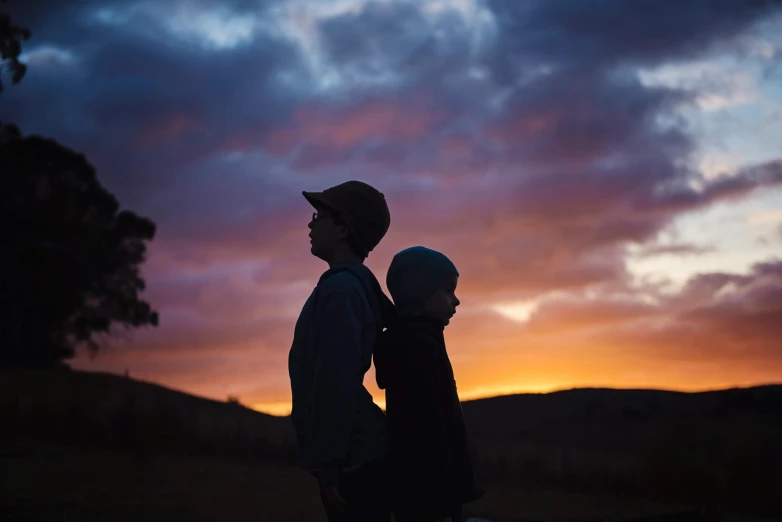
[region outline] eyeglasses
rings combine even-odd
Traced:
[[[316,211],[317,212],[313,212],[312,217],[312,221],[314,222],[318,220],[318,219],[325,218],[334,217],[333,215],[329,214],[320,213]]]

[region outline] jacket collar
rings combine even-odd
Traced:
[[[429,326],[440,331],[444,331],[445,326],[437,319],[432,317],[420,315],[403,315],[397,319],[399,323],[408,324],[420,324]]]

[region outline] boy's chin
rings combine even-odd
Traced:
[[[313,256],[317,258],[325,261],[326,259],[326,255],[314,246],[311,246],[311,247],[310,251]]]

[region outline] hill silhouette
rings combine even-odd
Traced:
[[[158,453],[184,453],[293,461],[295,457],[292,427],[287,419],[261,413],[234,402],[222,402],[196,396],[159,385],[115,374],[77,371],[62,367],[53,369],[4,368],[0,373],[0,412],[7,421],[0,428],[1,434],[77,444],[82,446],[132,450],[141,454]]]
[[[495,493],[473,506],[474,512],[496,520],[515,519],[507,514],[529,510],[529,503],[540,503],[539,512],[562,512],[562,498],[582,506],[594,501],[604,513],[621,504],[623,513],[653,513],[709,508],[764,517],[782,513],[782,407],[782,385],[693,393],[647,390],[579,389],[540,394],[522,394],[463,402],[463,409],[473,439],[477,473],[482,483]],[[220,402],[119,375],[66,369],[0,369],[0,436],[15,470],[49,465],[49,453],[74,462],[89,461],[96,471],[106,462],[115,462],[129,473],[156,475],[144,462],[154,462],[173,477],[185,469],[220,469],[232,477],[280,475],[291,488],[312,492],[306,473],[296,469],[296,453],[290,418],[263,414],[231,401]],[[28,510],[38,505],[22,480],[16,503]],[[265,497],[267,505],[282,502],[280,495]],[[42,501],[51,502],[51,492],[38,491]],[[131,502],[117,493],[116,503]],[[637,499],[623,504],[614,498]],[[93,480],[87,474],[74,482]],[[200,480],[212,480],[204,470]],[[80,503],[76,491],[70,501]],[[307,509],[319,510],[315,501]],[[133,465],[123,454],[140,463]],[[210,490],[206,482],[197,487]]]
[[[628,430],[635,426],[647,427],[654,423],[704,422],[713,423],[744,421],[764,423],[771,426],[782,423],[782,385],[767,385],[762,386],[701,392],[680,392],[663,390],[641,389],[581,388],[546,393],[518,394],[463,402],[464,414],[471,429],[476,435],[504,440],[515,440],[543,435],[550,441],[552,436],[558,441],[587,446],[590,442],[584,438],[589,433],[606,432],[599,435],[602,442],[612,432]],[[623,445],[623,438],[609,441],[613,445]]]
[[[506,482],[604,494],[617,494],[691,505],[716,504],[741,512],[761,514],[782,514],[782,385],[692,393],[655,390],[577,389],[541,394],[522,394],[465,402],[462,409],[475,442],[479,467],[486,478],[499,478]]]

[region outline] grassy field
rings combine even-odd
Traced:
[[[473,431],[479,470],[486,476],[524,487],[532,485],[590,494],[643,498],[666,504],[681,504],[695,507],[707,505],[730,511],[759,515],[782,514],[782,386],[767,386],[754,388],[692,394],[647,390],[573,390],[551,394],[515,396],[466,403],[464,407],[468,425]]]
[[[325,522],[315,484],[311,477],[292,466],[269,464],[246,464],[208,457],[155,457],[144,459],[114,451],[89,450],[57,445],[5,440],[0,458],[3,475],[0,491],[0,520],[39,522],[120,522],[185,520],[196,522],[242,522],[247,521],[290,522]],[[469,512],[499,522],[537,521],[541,522],[590,521],[605,519],[623,519],[677,512],[683,508],[640,501],[498,486],[491,489],[487,497],[469,507]]]
[[[138,423],[140,418],[173,430],[183,427],[192,436],[203,440],[233,438],[263,439],[272,444],[289,443],[294,435],[289,419],[264,414],[239,405],[199,397],[151,383],[108,373],[73,371],[66,368],[41,370],[10,368],[0,368],[0,409],[7,415],[19,413],[26,418],[37,414],[49,418],[58,413],[64,422],[114,423],[121,414],[126,417],[125,421]]]
[[[312,478],[290,466],[270,464],[244,465],[222,459],[205,457],[155,457],[144,459],[114,451],[89,450],[62,446],[18,443],[5,445],[2,460],[3,477],[0,489],[0,520],[24,520],[46,522],[73,522],[102,521],[111,522],[204,521],[269,521],[290,522],[323,520],[316,488]]]
[[[313,478],[296,467],[290,420],[262,414],[238,405],[205,399],[121,376],[60,370],[34,371],[13,370],[0,375],[0,521],[41,522],[124,521],[325,521]],[[467,508],[467,513],[497,522],[616,522],[698,510],[705,501],[727,511],[762,514],[782,505],[782,495],[774,495],[766,477],[769,451],[758,444],[772,439],[778,427],[778,414],[756,416],[748,406],[767,404],[742,402],[715,424],[711,410],[682,411],[686,420],[666,417],[667,405],[655,409],[657,418],[640,422],[635,414],[628,423],[622,416],[628,405],[605,410],[604,417],[588,423],[577,401],[567,401],[559,408],[539,406],[551,397],[522,398],[532,406],[517,405],[492,412],[491,408],[508,400],[488,404],[487,410],[475,410],[476,405],[466,404],[467,415],[490,413],[483,422],[472,422],[484,431],[476,434],[476,468],[488,496]],[[503,431],[502,424],[491,425],[498,418],[517,419],[516,431]],[[763,518],[722,516],[724,522],[755,521]],[[611,400],[625,395],[602,392]],[[536,407],[540,412],[538,421],[531,422]],[[692,516],[678,520],[699,520]]]
[[[26,441],[1,440],[3,450],[0,454],[0,522],[169,522],[174,521],[213,522],[325,522],[315,482],[310,476],[290,465],[270,464],[248,464],[212,457],[184,457],[162,456],[140,459],[136,456],[115,451],[94,450]],[[686,512],[688,508],[632,499],[544,490],[507,485],[490,485],[486,498],[467,507],[467,513],[497,522],[576,522],[619,521]],[[761,518],[733,516],[722,516],[722,522],[762,522]]]

